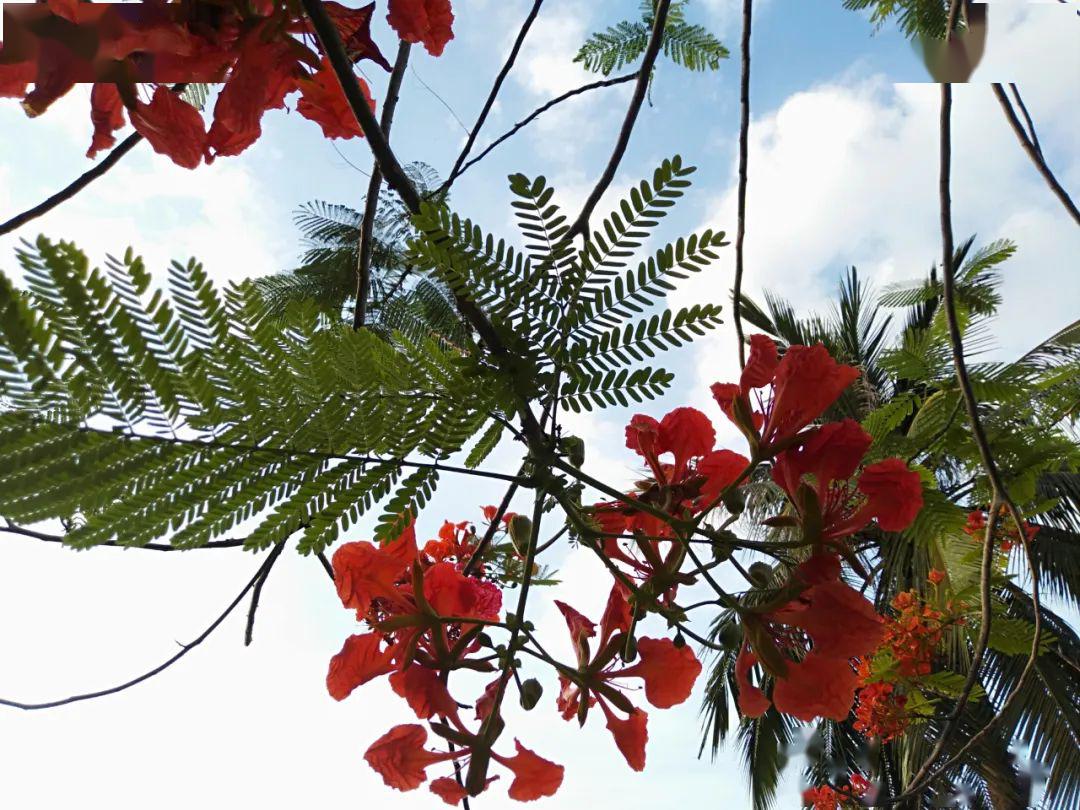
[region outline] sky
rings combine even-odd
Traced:
[[[122,694],[43,712],[0,714],[0,806],[42,810],[63,807],[157,808],[305,806],[431,808],[443,805],[426,791],[394,795],[362,761],[363,750],[389,727],[412,716],[384,684],[369,684],[339,705],[323,689],[327,661],[356,626],[315,560],[286,553],[265,586],[252,647],[242,646],[245,605],[178,665]],[[755,5],[746,289],[779,291],[802,310],[827,308],[840,275],[852,264],[876,287],[921,277],[939,257],[936,135],[938,94],[909,45],[889,27],[878,31],[835,0],[766,0]],[[986,82],[1017,81],[1036,123],[1045,155],[1066,188],[1080,189],[1077,17],[1058,5],[994,2],[986,54],[970,85],[954,89],[954,218],[957,238],[1014,238],[1020,250],[1004,269],[1004,301],[990,358],[1008,360],[1076,318],[1080,296],[1080,235],[1017,145]],[[372,158],[363,141],[329,142],[293,111],[267,114],[262,139],[244,155],[186,172],[142,145],[77,198],[0,242],[0,270],[17,276],[17,240],[42,234],[76,241],[96,263],[131,246],[162,274],[170,260],[199,257],[213,277],[223,283],[292,267],[299,250],[292,212],[315,199],[360,207]],[[113,686],[151,668],[203,631],[252,576],[259,560],[236,549],[170,554],[102,548],[81,552],[0,535],[1,696],[28,702]],[[551,678],[534,712],[511,711],[510,727],[525,745],[568,766],[561,792],[539,806],[556,808],[749,807],[737,747],[697,760],[699,694],[674,710],[650,712],[648,769],[631,773],[596,717],[583,730],[554,716]],[[714,74],[692,75],[664,62],[602,211],[674,153],[698,167],[693,186],[658,234],[664,241],[709,227],[734,233],[738,68],[734,58]],[[402,161],[422,160],[446,174],[477,112],[530,4],[522,0],[456,0],[456,38],[437,61],[417,48],[404,84],[391,141]],[[496,234],[515,239],[507,174],[546,175],[568,212],[580,206],[606,159],[630,95],[626,85],[585,94],[551,111],[455,183],[452,206]],[[476,146],[478,150],[546,100],[591,79],[571,58],[589,33],[635,13],[637,0],[548,0]],[[0,101],[0,220],[33,205],[85,170],[90,131],[86,93],[74,92],[39,119],[27,120],[15,101]],[[715,418],[721,445],[743,449],[707,396],[708,384],[735,377],[734,335],[729,323],[691,348],[664,358],[677,384],[648,411],[658,416],[678,404],[695,404]],[[591,556],[577,550],[558,560],[562,584],[538,604],[537,627],[557,656],[571,653],[552,595],[598,619],[606,595],[605,576]],[[635,465],[619,441],[628,412],[615,410],[566,419],[567,429],[586,438],[589,472],[613,482],[633,480]],[[499,500],[500,489],[470,480],[445,484],[418,523],[421,536],[432,536],[444,519],[479,519],[479,506]],[[727,301],[735,256],[727,247],[714,267],[671,294],[670,305]],[[736,0],[694,0],[688,12],[737,52],[740,25]],[[776,807],[798,806],[800,756],[794,752]],[[389,56],[394,42],[380,11],[373,33]],[[513,447],[502,447],[488,462],[493,470],[513,467]],[[504,788],[474,804],[478,809],[507,807]],[[363,64],[378,100],[386,79],[377,66]]]

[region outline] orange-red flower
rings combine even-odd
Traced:
[[[431,782],[429,786],[430,790],[441,798],[446,804],[454,806],[459,804],[468,794],[464,787],[451,777],[439,777]]]
[[[94,128],[91,144],[87,152],[87,157],[92,158],[101,150],[112,147],[116,140],[113,133],[125,126],[125,120],[123,104],[115,83],[95,83],[91,91],[91,118]]]
[[[688,697],[702,669],[702,665],[688,645],[678,647],[669,639],[640,638],[637,642],[639,661],[633,665],[614,673],[612,677],[641,677],[644,682],[646,699],[654,706],[663,709],[683,703]]]
[[[839,722],[846,719],[853,705],[858,681],[857,675],[847,659],[827,656],[812,649],[801,662],[788,664],[786,677],[776,679],[772,694],[772,700],[777,710],[807,722],[820,718],[827,718]]]
[[[644,769],[646,761],[646,745],[648,740],[647,721],[647,713],[639,709],[635,709],[624,719],[618,717],[606,704],[601,704],[606,718],[606,727],[611,733],[618,749],[623,755],[631,769],[639,772]]]
[[[344,138],[363,137],[363,132],[350,106],[335,72],[328,59],[324,56],[321,68],[309,77],[300,80],[299,85],[302,97],[297,106],[297,111],[304,117],[319,124],[325,137],[333,139]],[[357,78],[358,83],[369,106],[374,113],[375,103],[365,80]]]
[[[352,635],[346,641],[341,651],[331,659],[326,680],[329,693],[337,701],[345,699],[354,689],[372,679],[391,672],[394,668],[393,660],[395,652],[394,647],[382,648],[382,638],[379,634],[370,633]]]
[[[750,337],[751,349],[750,356],[738,385],[719,383],[712,385],[713,395],[720,407],[755,443],[767,448],[790,439],[821,415],[858,376],[857,368],[836,363],[822,344],[810,347],[794,345],[789,347],[781,360],[774,342],[765,335],[754,335]],[[759,399],[756,408],[750,398],[751,392],[770,386],[770,392]]]
[[[735,675],[738,688],[738,696],[737,700],[740,713],[745,717],[756,718],[764,714],[772,703],[760,688],[752,684],[749,677],[751,669],[757,662],[757,658],[750,649],[749,645],[744,640],[735,664]]]
[[[426,780],[426,768],[433,764],[453,759],[468,753],[468,749],[460,749],[456,752],[439,753],[426,750],[427,731],[420,724],[397,725],[373,743],[364,755],[365,760],[382,777],[385,784],[398,790],[405,791],[416,789]]]
[[[510,798],[519,801],[530,801],[553,795],[558,789],[563,781],[564,767],[547,760],[521,745],[519,741],[515,740],[517,754],[512,757],[504,757],[492,752],[492,758],[511,770],[515,775],[508,792]]]
[[[139,101],[130,113],[131,121],[134,127],[146,140],[156,152],[169,156],[176,164],[193,170],[202,162],[207,136],[204,122],[198,110],[166,87],[158,85],[149,104]]]
[[[446,686],[439,678],[434,670],[415,664],[390,675],[389,682],[392,688],[399,696],[403,697],[419,719],[426,720],[435,716],[448,717],[457,715],[458,709]]]
[[[414,43],[423,43],[427,51],[433,56],[441,55],[446,45],[453,37],[452,25],[454,18],[449,0],[389,0],[387,20],[403,41]]]
[[[887,742],[903,734],[907,727],[910,719],[906,709],[906,695],[897,693],[891,683],[875,682],[860,688],[858,692],[858,703],[855,710],[854,728],[865,736],[878,739],[882,742]]]
[[[400,599],[398,582],[416,558],[417,553],[414,528],[411,524],[398,539],[380,548],[369,542],[361,541],[347,543],[338,548],[332,559],[336,588],[344,606],[356,610],[358,620],[363,619],[369,611],[373,599],[380,598],[394,600]]]

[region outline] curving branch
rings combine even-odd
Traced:
[[[370,291],[370,268],[374,237],[374,228],[383,176],[377,161],[371,171],[363,215],[358,253],[356,303],[354,308],[353,329],[359,329],[364,326]],[[411,50],[411,44],[403,40],[399,44],[399,48],[389,82],[381,116],[380,124],[384,135],[388,140],[400,92],[400,88]]]
[[[1043,156],[1032,124],[1015,85],[1010,85],[1030,128],[1030,137],[1019,120],[1011,102],[1000,83],[993,83],[992,87],[1007,120],[1014,132],[1021,146],[1050,188],[1076,223],[1080,226],[1080,211],[1067,192],[1050,169]]]
[[[448,189],[455,178],[461,176],[471,167],[483,159],[496,148],[545,112],[563,102],[571,98],[591,90],[613,86],[636,80],[640,74],[640,70],[629,74],[615,78],[593,82],[569,91],[547,102],[518,123],[486,147],[481,153],[464,164],[452,179],[445,182],[439,190],[440,193]]]
[[[733,318],[737,339],[740,367],[745,367],[745,351],[743,327],[741,315],[745,228],[750,98],[750,53],[752,10],[752,0],[743,0],[743,26],[741,42],[740,119],[738,180],[737,195],[737,225],[735,245],[735,272],[733,288]]]
[[[260,574],[256,581],[252,592],[252,596],[245,629],[245,646],[250,646],[252,642],[255,619],[263,587],[275,563],[280,556],[285,546],[284,542],[280,542],[272,549]]]
[[[28,222],[44,215],[73,197],[92,182],[102,176],[114,166],[129,152],[143,140],[143,136],[136,131],[123,140],[92,168],[85,172],[68,185],[39,204],[13,217],[0,225],[0,237],[10,233]],[[181,93],[188,85],[182,83],[174,85],[171,89],[174,93]]]
[[[488,116],[501,89],[503,83],[513,66],[526,38],[528,33],[539,13],[543,0],[535,0],[517,36],[510,53],[495,81],[484,105],[472,129],[469,133],[466,142],[453,167],[447,179],[439,191],[442,192],[449,188],[463,170],[462,165],[475,143],[476,139]]]
[[[0,704],[24,710],[36,710],[47,709],[115,694],[126,690],[153,677],[173,665],[208,638],[224,621],[263,577],[275,560],[280,551],[276,548],[260,565],[255,574],[237,596],[211,624],[208,628],[193,641],[181,647],[180,651],[161,664],[147,672],[122,684],[105,690],[75,695],[62,699],[41,703],[26,703],[0,698]],[[281,543],[279,548],[285,544]]]
[[[585,203],[582,210],[565,235],[565,239],[569,240],[578,234],[588,241],[589,235],[589,220],[600,199],[611,183],[629,143],[631,135],[651,80],[654,66],[662,44],[671,0],[659,0],[656,5],[654,24],[637,79],[631,101],[614,148],[606,168]]]
[[[95,547],[102,546],[108,546],[120,548],[172,552],[198,549],[225,548],[243,547],[246,542],[246,538],[236,538],[216,541],[210,541],[200,546],[189,549],[167,544],[153,543],[137,546],[123,544],[111,541],[95,544]],[[66,537],[62,535],[55,535],[36,531],[15,524],[7,520],[6,525],[0,528],[0,533],[6,533],[25,537],[51,543],[66,544]]]

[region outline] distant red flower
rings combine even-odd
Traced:
[[[897,693],[891,683],[875,682],[860,688],[858,692],[858,703],[855,709],[854,729],[865,736],[887,742],[902,735],[906,729],[910,719],[905,709],[907,699],[905,695]]]
[[[403,41],[414,43],[423,43],[426,50],[433,56],[440,56],[448,42],[453,38],[452,25],[454,18],[449,0],[389,0],[387,20]]]
[[[514,772],[514,778],[508,792],[510,798],[519,801],[530,801],[553,795],[558,789],[563,781],[564,767],[543,758],[521,745],[519,741],[515,740],[517,754],[512,757],[504,757],[492,752],[492,758]]]

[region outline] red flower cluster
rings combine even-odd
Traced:
[[[808,722],[823,717],[839,721],[846,719],[854,702],[858,678],[850,660],[872,653],[884,636],[883,623],[869,600],[840,580],[841,561],[834,555],[819,555],[802,564],[796,573],[806,588],[793,600],[781,608],[761,616],[744,616],[745,641],[736,663],[740,710],[744,716],[758,717],[771,705],[763,690],[749,682],[750,670],[760,661],[775,678],[771,702],[780,711]]]
[[[139,6],[52,0],[45,5],[5,6],[6,41],[0,52],[0,97],[21,98],[29,116],[39,115],[77,83],[93,82],[90,116],[94,127],[88,158],[113,145],[127,113],[134,128],[160,153],[189,169],[220,156],[238,155],[261,137],[261,118],[267,110],[284,108],[286,96],[299,90],[298,114],[319,124],[326,138],[363,137],[332,66],[301,40],[312,33],[306,18],[296,15],[293,5],[267,0],[251,3],[234,0],[187,0],[177,3],[145,2]],[[390,0],[388,20],[405,41],[421,41],[436,56],[452,36],[450,0]],[[353,62],[369,58],[388,70],[390,66],[369,34],[376,3],[355,10],[330,0],[323,3]],[[175,82],[224,82],[208,130],[199,111],[164,85]],[[155,83],[149,102],[140,99],[135,82]],[[370,106],[375,109],[367,84],[358,80]]]
[[[828,785],[812,788],[803,792],[802,801],[804,806],[808,806],[815,810],[843,810],[862,806],[858,799],[866,795],[871,787],[870,782],[859,773],[851,774],[847,790],[839,790]]]
[[[1000,549],[1007,554],[1020,540],[1019,532],[1008,511],[1007,507],[1001,506],[994,536],[996,542],[1000,542]],[[966,525],[962,528],[964,532],[980,543],[984,541],[986,535],[987,515],[981,511],[973,511],[968,514]],[[1024,542],[1031,542],[1039,531],[1039,526],[1024,522]]]
[[[678,646],[669,639],[640,638],[636,640],[637,663],[622,667],[619,653],[625,649],[632,624],[632,610],[628,602],[626,589],[617,582],[613,585],[600,625],[600,633],[595,654],[591,652],[589,640],[596,637],[596,625],[569,605],[555,601],[566,620],[576,652],[578,668],[574,676],[560,675],[561,690],[556,705],[565,720],[577,717],[583,725],[590,706],[599,704],[617,746],[632,770],[641,771],[645,765],[645,747],[647,740],[647,713],[634,706],[619,690],[618,679],[639,678],[643,680],[646,700],[657,708],[669,708],[684,702],[688,697],[703,666],[688,646]],[[622,718],[615,709],[627,715]]]
[[[335,583],[343,605],[372,627],[371,632],[351,636],[330,663],[326,685],[331,696],[341,701],[359,686],[387,674],[390,685],[420,720],[440,719],[459,748],[451,753],[426,750],[427,730],[416,724],[396,726],[369,747],[364,759],[380,774],[387,785],[403,791],[417,788],[427,779],[426,768],[434,764],[471,757],[481,737],[467,727],[447,686],[447,676],[453,670],[493,671],[490,662],[473,657],[480,649],[478,637],[483,624],[469,620],[498,621],[503,597],[495,583],[461,572],[473,546],[466,538],[475,537],[466,524],[445,523],[438,541],[428,542],[420,553],[412,525],[396,540],[382,547],[366,542],[346,543],[333,556]],[[513,800],[528,801],[553,794],[561,783],[564,769],[516,743],[517,754],[508,757],[483,747],[483,753],[515,774],[508,793]],[[430,789],[450,804],[457,804],[467,792],[455,780],[445,777],[434,780]],[[484,719],[492,710],[487,692],[476,701],[477,719]]]
[[[910,718],[906,710],[907,696],[896,691],[893,683],[875,682],[862,687],[858,693],[858,704],[855,709],[855,717],[854,728],[865,736],[878,739],[884,743],[902,735],[908,725]],[[860,668],[860,675],[864,675],[866,671]]]

